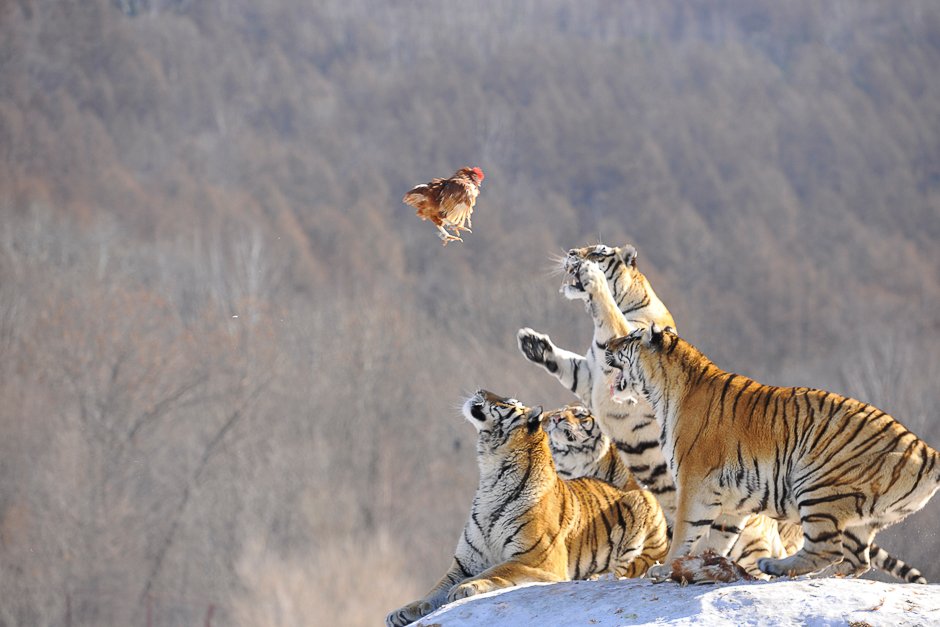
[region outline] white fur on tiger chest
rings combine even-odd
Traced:
[[[663,454],[659,446],[661,429],[655,419],[652,407],[644,398],[638,398],[632,403],[621,403],[611,399],[611,387],[617,372],[606,363],[605,346],[612,338],[627,334],[634,328],[619,311],[603,275],[597,276],[598,270],[592,270],[594,294],[587,304],[594,323],[593,344],[584,356],[591,378],[590,407],[602,430],[615,444],[622,459],[638,481],[657,495],[668,520],[672,520],[674,504],[673,478],[665,471]],[[572,290],[570,298],[578,298],[578,293]]]
[[[535,473],[523,489],[517,493],[523,473],[521,469],[516,472],[510,472],[503,475],[502,480],[492,483],[483,479],[475,497],[468,528],[472,540],[477,548],[482,550],[491,563],[499,563],[509,558],[515,547],[512,536],[518,535],[517,525],[507,523],[519,517],[520,513],[530,509],[543,498],[552,483]]]
[[[643,398],[637,399],[635,403],[618,403],[611,398],[610,388],[615,372],[596,358],[597,350],[587,353],[592,375],[591,408],[602,430],[617,447],[619,455],[638,481],[657,494],[667,518],[672,521],[674,500],[672,491],[664,492],[659,489],[673,485],[672,474],[661,469],[669,457],[659,446],[661,430],[651,405]]]

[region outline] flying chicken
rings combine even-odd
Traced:
[[[416,208],[416,215],[424,220],[431,220],[438,228],[444,246],[451,241],[463,241],[459,231],[471,232],[472,223],[470,219],[480,186],[484,178],[484,172],[478,167],[465,167],[458,170],[454,175],[447,179],[434,178],[429,183],[418,185],[406,193],[403,198],[404,203]],[[453,234],[447,231],[445,227],[453,228]]]

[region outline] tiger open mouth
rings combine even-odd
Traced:
[[[610,396],[613,401],[620,404],[625,404],[634,405],[638,403],[636,393],[624,375],[624,371],[620,370],[610,385]]]
[[[560,291],[564,292],[565,289],[569,287],[579,291],[584,291],[584,286],[580,276],[580,271],[582,259],[569,255],[565,260],[564,265],[564,269],[567,275],[563,281]]]

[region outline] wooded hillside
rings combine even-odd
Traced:
[[[547,408],[571,400],[564,389],[518,354],[514,336],[521,325],[551,333],[557,344],[579,350],[589,345],[591,324],[581,307],[560,297],[551,257],[589,242],[637,245],[642,268],[688,338],[721,366],[768,383],[826,388],[874,402],[934,446],[940,446],[940,48],[940,4],[924,0],[896,3],[873,1],[564,2],[556,0],[475,3],[259,0],[12,0],[0,3],[0,572],[0,625],[79,625],[198,624],[208,615],[219,624],[376,624],[388,610],[423,594],[446,567],[477,483],[473,430],[457,415],[462,396],[482,386]],[[470,163],[487,172],[469,236],[446,249],[400,200],[407,188]],[[939,500],[877,541],[939,582]]]

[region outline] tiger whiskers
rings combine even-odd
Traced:
[[[567,257],[567,252],[563,250],[561,254],[553,254],[549,256],[548,264],[549,265],[546,271],[546,276],[551,277],[566,275],[565,264]]]

